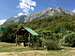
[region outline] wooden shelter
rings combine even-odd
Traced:
[[[34,36],[38,36],[38,34],[34,31],[31,29],[27,27],[22,27],[16,31],[16,45],[21,45],[22,42],[23,46],[26,46],[26,43],[29,47],[31,43],[31,36],[33,35]]]

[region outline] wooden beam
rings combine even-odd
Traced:
[[[29,32],[28,42],[28,46],[30,46],[30,34]]]
[[[18,44],[17,36],[18,37],[16,34],[16,47]]]

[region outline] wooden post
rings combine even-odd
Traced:
[[[23,34],[23,45],[25,48],[25,39]]]
[[[18,43],[17,41],[17,38],[18,36],[16,34],[16,47]]]
[[[29,32],[28,43],[28,48],[30,45],[30,34]]]
[[[44,34],[43,32],[42,38],[44,42]],[[44,43],[43,41],[42,44],[42,45],[44,49]]]
[[[47,46],[46,49],[45,56],[47,56]]]

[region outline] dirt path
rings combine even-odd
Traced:
[[[18,52],[2,52],[1,51],[0,56],[47,56],[45,55],[49,52],[45,51],[35,50],[34,51],[30,51]],[[75,48],[70,48],[69,51],[65,52],[62,56],[65,56],[63,55],[68,56],[75,56]],[[49,56],[54,56],[54,55],[50,55],[52,54],[48,55]],[[60,56],[60,52],[59,55],[58,56]],[[55,55],[56,56],[58,55]]]
[[[0,56],[46,56],[46,51],[27,51],[23,52],[6,52],[0,53]]]
[[[71,48],[69,53],[71,56],[75,56],[75,48]]]

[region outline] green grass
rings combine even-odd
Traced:
[[[54,56],[68,56],[69,54],[69,52],[65,50],[63,51],[59,50],[61,51],[49,51],[47,55],[47,56],[51,56],[49,55]]]
[[[65,48],[61,50],[49,50],[51,51],[43,50],[32,50],[32,48],[27,47],[29,48],[18,46],[18,48],[15,44],[5,43],[1,43],[0,41],[0,53],[6,52],[4,53],[8,52],[9,54],[6,54],[6,55],[10,56],[8,55],[11,54],[13,56],[15,54],[19,55],[17,56],[72,56],[72,54],[75,55],[74,53],[70,53],[71,49],[69,48]],[[13,54],[11,53],[9,52],[13,52]],[[45,55],[45,54],[46,54],[47,55]]]
[[[0,43],[0,52],[19,52],[23,51],[32,50],[31,48],[27,47],[28,48],[20,46],[16,46],[16,44],[8,43]]]

